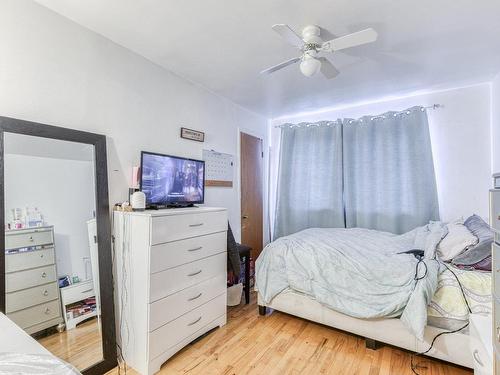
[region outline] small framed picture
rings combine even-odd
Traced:
[[[181,138],[192,140],[200,142],[204,142],[204,138],[205,136],[204,132],[199,131],[182,127],[181,128]]]

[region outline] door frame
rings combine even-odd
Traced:
[[[239,185],[238,194],[238,202],[239,206],[238,210],[239,220],[240,242],[241,240],[242,194],[241,177],[241,132],[257,138],[261,139],[264,154],[262,167],[262,194],[263,198],[262,207],[263,216],[262,218],[263,222],[262,235],[263,240],[262,247],[270,240],[266,230],[269,226],[268,213],[268,191],[266,187],[268,183],[268,159],[269,153],[267,145],[267,138],[265,135],[258,131],[244,127],[238,127],[237,138],[237,153],[238,163],[237,180]]]
[[[112,257],[111,226],[109,200],[108,183],[106,137],[103,135],[12,118],[0,116],[0,234],[1,238],[0,243],[0,311],[5,313],[5,200],[4,161],[4,133],[11,133],[94,145],[95,188],[97,235],[99,247],[98,256],[100,285],[101,319],[103,360],[80,372],[86,375],[103,374],[117,366],[116,329],[115,325],[114,296],[112,273]]]

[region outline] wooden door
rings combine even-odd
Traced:
[[[251,257],[255,260],[262,250],[263,244],[263,150],[262,139],[250,135],[245,133],[240,133],[240,149],[241,171],[241,243],[248,246],[252,247]]]

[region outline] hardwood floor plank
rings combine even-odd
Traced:
[[[216,330],[185,348],[164,364],[160,372],[161,375],[284,375],[413,375],[410,367],[411,353],[393,347],[385,346],[376,351],[366,349],[364,339],[344,332],[276,311],[263,317],[258,315],[254,293],[251,304],[228,309],[228,322],[226,326]],[[472,371],[426,357],[416,359],[417,363],[424,362],[428,369],[419,369],[420,375],[471,375]],[[135,371],[128,371],[126,375],[136,375]],[[108,374],[119,374],[116,369]]]
[[[103,359],[102,337],[97,318],[81,323],[75,328],[70,330],[66,330],[61,333],[56,333],[36,340],[53,354],[76,367],[77,369],[82,370],[91,366]]]

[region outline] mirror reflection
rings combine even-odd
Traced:
[[[53,354],[82,371],[103,359],[99,292],[97,230],[95,215],[96,203],[94,146],[84,144],[9,133],[5,133],[4,143],[5,193],[5,241],[6,315]]]

